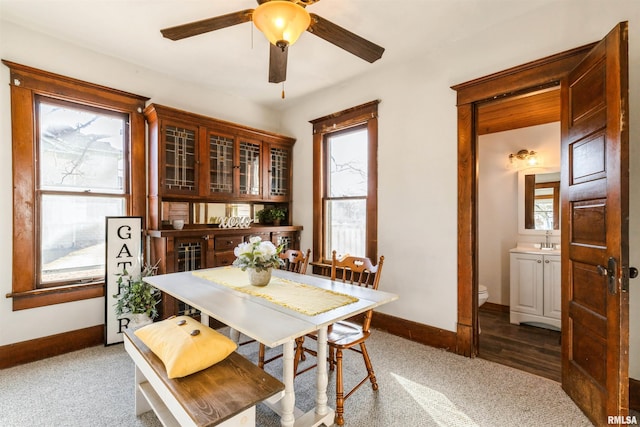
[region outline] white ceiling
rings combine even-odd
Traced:
[[[246,99],[274,108],[284,108],[280,99],[281,85],[268,83],[268,42],[250,22],[178,41],[163,39],[160,29],[255,7],[256,0],[0,0],[0,18],[95,51],[199,85]],[[532,9],[542,7],[554,0],[322,0],[308,7],[310,11],[367,39],[384,47],[386,51],[381,59],[371,64],[307,32],[289,50],[287,80],[285,84],[287,100],[293,100],[376,69],[411,60],[422,55],[430,55],[449,44],[521,15]]]

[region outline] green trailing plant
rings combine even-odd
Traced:
[[[139,275],[135,277],[131,276],[125,268],[122,273],[117,274],[118,278],[117,282],[119,293],[112,296],[119,299],[114,305],[117,316],[130,313],[133,314],[146,314],[152,319],[158,316],[157,306],[160,301],[160,291],[149,284],[143,281],[143,277],[152,276],[157,272],[158,264],[153,266],[146,264]]]

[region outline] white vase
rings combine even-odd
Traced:
[[[248,277],[249,279],[249,283],[254,286],[266,286],[269,282],[271,278],[271,268],[265,269],[259,271],[255,269],[251,268],[247,268]]]
[[[134,314],[132,313],[125,316],[130,319],[128,325],[127,323],[127,328],[132,329],[137,329],[147,325],[153,323],[151,317],[144,313],[136,313]]]

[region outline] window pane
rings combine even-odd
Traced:
[[[366,199],[357,199],[353,200],[330,200],[326,202],[325,234],[326,250],[325,259],[331,259],[333,250],[336,250],[339,255],[366,256],[365,252],[366,230]]]
[[[45,190],[90,191],[117,193],[123,193],[125,180],[123,166],[124,156],[125,120],[123,116],[111,114],[102,114],[96,110],[76,108],[51,103],[39,102],[39,134],[40,188]]]
[[[43,195],[41,206],[42,210],[41,221],[41,283],[47,283],[72,280],[79,280],[95,278],[104,279],[105,257],[105,216],[121,216],[125,214],[125,202],[123,197],[92,197],[53,195]]]
[[[553,198],[536,198],[534,208],[534,213],[535,229],[540,230],[554,230],[553,218],[554,220],[553,203]]]
[[[367,196],[368,170],[368,157],[367,153],[368,141],[367,132],[366,128],[359,128],[359,129],[334,135],[328,136],[328,156],[329,162],[328,189],[327,193],[329,197],[344,197]]]

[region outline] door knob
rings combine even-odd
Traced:
[[[607,269],[601,265],[597,265],[597,270],[599,275],[600,274],[602,276],[607,276],[608,274]]]
[[[638,269],[635,267],[630,267],[629,270],[629,278],[636,278],[638,275]]]

